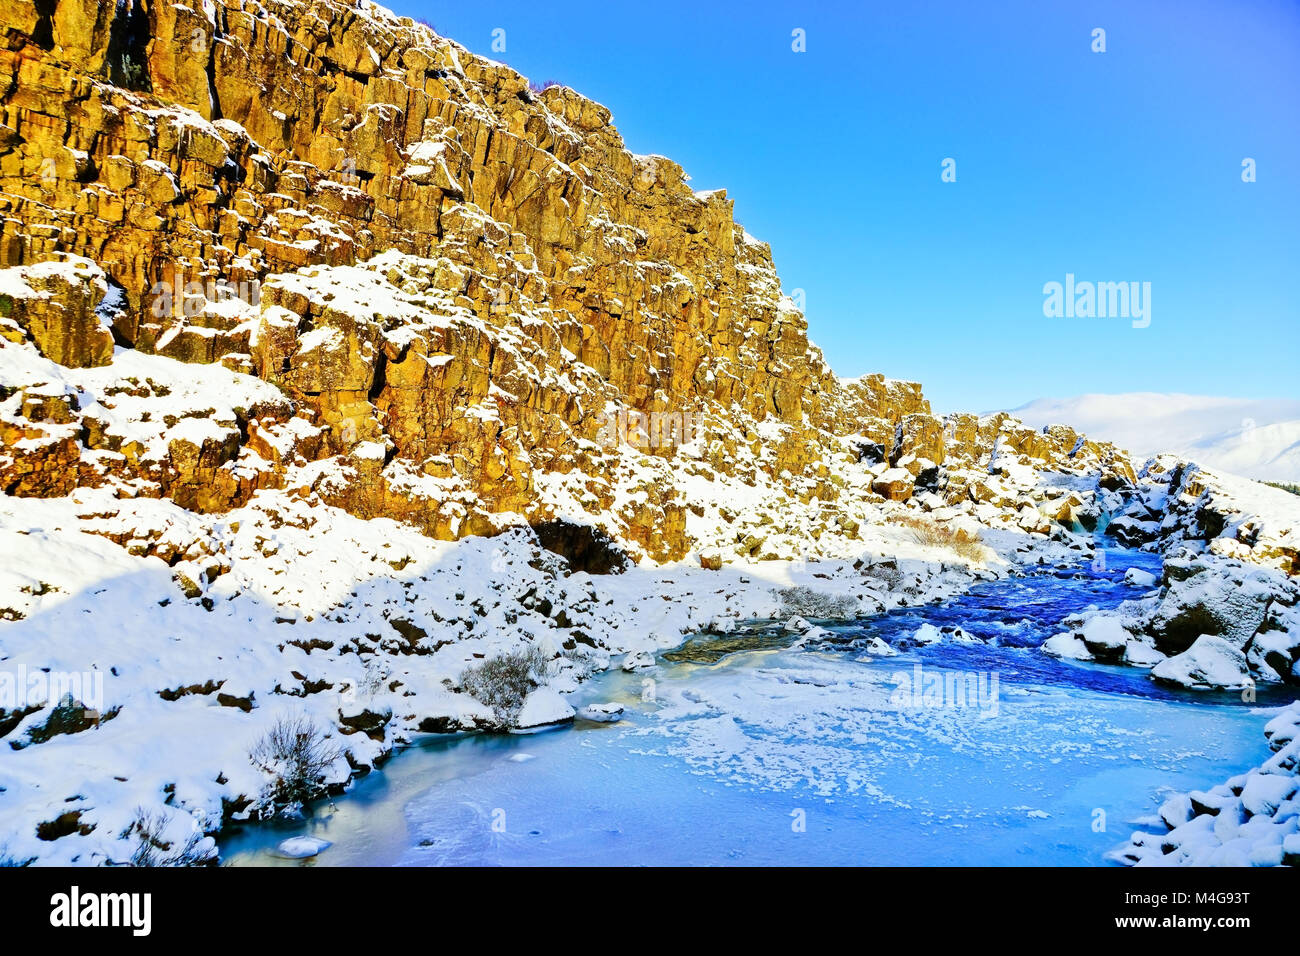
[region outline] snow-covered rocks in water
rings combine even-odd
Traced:
[[[1041,646],[1042,651],[1051,656],[1065,659],[1078,660],[1092,660],[1092,655],[1082,639],[1074,634],[1066,632],[1054,635],[1046,640]]]
[[[912,634],[911,641],[918,645],[927,645],[937,643],[943,640],[943,635],[939,628],[934,625],[929,623],[924,623]]]
[[[1098,615],[1087,620],[1083,627],[1080,637],[1084,645],[1093,658],[1099,661],[1110,663],[1118,662],[1123,658],[1132,634],[1124,625],[1120,618],[1107,615]]]
[[[561,694],[548,687],[541,687],[534,690],[529,694],[514,721],[514,728],[520,730],[530,730],[572,722],[576,713],[574,709]]]
[[[1300,713],[1294,707],[1283,711],[1267,723],[1264,728],[1264,733],[1270,747],[1275,751],[1280,751],[1294,742],[1300,735]]]
[[[1156,648],[1153,641],[1146,635],[1135,635],[1126,645],[1123,662],[1132,666],[1146,668],[1151,668],[1166,660],[1166,655]]]
[[[1211,635],[1199,636],[1188,650],[1156,664],[1151,673],[1153,678],[1158,681],[1191,689],[1239,689],[1254,685],[1248,670],[1246,657],[1239,649],[1222,638]]]
[[[1300,867],[1300,833],[1289,835],[1283,839],[1281,850],[1281,864],[1293,867]]]
[[[804,635],[808,634],[814,630],[814,626],[807,620],[801,616],[795,615],[786,620],[782,625],[782,629],[787,632]]]
[[[1251,681],[1300,681],[1300,586],[1280,571],[1210,554],[1195,554],[1182,547],[1164,560],[1164,585],[1111,611],[1088,611],[1075,620],[1069,636],[1057,636],[1044,643],[1043,652],[1056,656],[1154,668],[1152,678],[1185,687],[1241,688]],[[1129,568],[1124,581],[1137,588],[1160,582],[1142,569]],[[1208,637],[1216,640],[1206,641],[1193,654],[1193,645]]]
[[[876,657],[892,657],[896,656],[900,653],[893,648],[881,638],[877,636],[872,638],[867,644],[864,650],[869,654]]]
[[[1158,580],[1156,576],[1150,572],[1140,568],[1133,567],[1126,570],[1124,579],[1126,583],[1134,587],[1151,589],[1156,586]]]
[[[1202,634],[1217,635],[1238,649],[1243,648],[1264,622],[1268,606],[1275,595],[1275,587],[1266,570],[1211,560],[1200,559],[1189,561],[1166,561],[1166,576],[1170,583],[1163,593],[1160,602],[1147,626],[1155,638],[1157,646],[1166,653],[1177,654],[1187,649]]]
[[[1300,865],[1300,739],[1300,701],[1289,706],[1266,724],[1265,735],[1275,753],[1258,767],[1207,790],[1175,795],[1163,802],[1159,814],[1167,833],[1135,832],[1126,844],[1111,854],[1117,861],[1142,866],[1199,866]]]
[[[616,722],[622,719],[624,711],[623,705],[611,702],[588,704],[578,710],[578,717],[591,722],[608,723]]]
[[[1189,821],[1195,814],[1191,798],[1186,794],[1175,794],[1166,800],[1161,806],[1158,814],[1161,820],[1169,829],[1173,829]]]
[[[1295,776],[1270,773],[1255,773],[1249,775],[1240,795],[1242,806],[1251,815],[1271,816],[1296,792],[1298,780]]]
[[[650,669],[656,666],[654,658],[650,653],[642,651],[637,651],[626,654],[621,666],[623,671],[628,672],[637,672]]]
[[[1126,603],[1118,613],[1092,611],[1066,621],[1074,624],[1073,630],[1052,636],[1041,645],[1041,650],[1048,655],[1064,659],[1087,660],[1144,667],[1150,667],[1163,660],[1165,656],[1155,648],[1149,636],[1135,632],[1135,622],[1122,614]]]
[[[277,856],[288,859],[305,859],[315,857],[332,845],[331,841],[309,836],[299,836],[284,840],[277,845],[275,852]]]

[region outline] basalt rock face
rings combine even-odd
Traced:
[[[180,359],[254,372],[280,387],[325,434],[320,452],[343,455],[374,442],[386,447],[376,474],[374,449],[362,448],[353,493],[334,496],[361,512],[401,512],[442,537],[494,529],[490,514],[533,511],[535,471],[584,469],[599,502],[614,466],[595,446],[607,402],[640,413],[686,413],[702,407],[806,427],[834,379],[807,339],[804,318],[781,294],[768,247],[744,235],[724,191],[694,193],[676,163],[626,152],[605,108],[561,86],[533,92],[522,76],[378,8],[333,2],[34,2],[16,0],[1,15],[0,71],[6,75],[0,149],[0,263],[12,266],[79,254],[99,264],[125,295],[113,329],[122,344]],[[653,524],[671,528],[680,505],[664,500],[622,531],[646,539]],[[447,508],[447,488],[416,488],[425,477],[453,483],[474,508]],[[661,554],[681,553],[678,540],[654,543]],[[382,472],[396,458],[400,475]]]
[[[117,360],[97,378],[34,369],[3,397],[0,478],[11,495],[63,496],[79,484],[109,484],[125,495],[167,496],[199,512],[239,507],[260,488],[285,488],[366,517],[393,517],[445,540],[578,515],[611,534],[635,557],[678,558],[691,548],[689,480],[718,478],[817,508],[835,533],[852,536],[859,520],[839,507],[846,495],[1020,512],[1025,495],[1001,480],[1017,468],[1101,474],[1104,488],[1124,491],[1135,477],[1123,452],[1061,428],[1035,431],[1006,416],[934,415],[919,386],[874,376],[838,381],[807,337],[804,317],[782,292],[769,249],[735,223],[725,191],[694,192],[675,162],[627,152],[605,108],[562,86],[535,90],[519,74],[370,4],[292,0],[12,1],[0,17],[0,264],[21,294],[0,298],[4,335],[63,367],[102,367],[117,355],[156,354],[228,375],[230,399],[214,403],[221,381],[167,395]],[[738,553],[764,554],[763,533],[740,527]],[[1068,524],[1082,500],[1051,503]],[[871,474],[845,479],[850,462]],[[1041,515],[1023,526],[1041,533]]]

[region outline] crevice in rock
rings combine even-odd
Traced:
[[[45,51],[52,50],[54,46],[53,31],[53,15],[57,8],[58,0],[35,0],[35,7],[39,18],[33,33],[33,41]]]
[[[386,354],[380,349],[376,362],[372,383],[368,391],[368,400],[373,404],[377,402],[386,385],[386,371],[388,360]]]
[[[564,558],[572,571],[580,571],[595,575],[601,574],[622,573],[630,563],[628,557],[607,533],[598,528],[561,519],[556,519],[531,525],[541,547]]]
[[[107,56],[107,62],[111,83],[133,91],[151,92],[147,54],[147,48],[151,38],[150,19],[143,0],[118,0],[116,13],[111,26]]]
[[[214,33],[208,49],[208,58],[206,66],[206,73],[211,111],[211,119],[215,121],[223,118],[216,78],[216,61],[218,45],[218,40],[221,34],[218,26],[214,26]]]

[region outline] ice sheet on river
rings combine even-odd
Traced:
[[[1188,787],[1233,769],[1263,750],[1257,708],[1200,705],[1106,690],[1021,682],[1014,658],[1031,652],[1007,648],[1001,670],[983,675],[939,668],[911,654],[883,661],[791,650],[736,653],[717,664],[662,667],[650,673],[655,701],[639,701],[646,675],[620,675],[627,718],[622,724],[546,735],[527,741],[536,759],[522,765],[476,755],[476,772],[435,786],[406,806],[411,844],[400,860],[405,863],[797,863],[1096,864],[1141,821],[1151,818],[1170,787]],[[936,705],[933,682],[960,675],[997,694],[962,706]]]

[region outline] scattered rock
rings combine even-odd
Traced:
[[[314,857],[333,845],[331,841],[309,836],[299,836],[284,840],[277,845],[275,852],[277,856],[288,859],[305,859]]]
[[[643,651],[639,651],[630,653],[626,655],[622,664],[622,670],[629,672],[634,672],[646,670],[656,666],[655,660],[651,654]]]
[[[1140,568],[1133,567],[1126,570],[1124,578],[1125,582],[1131,586],[1139,588],[1148,589],[1155,587],[1158,581],[1157,577],[1153,574]]]
[[[569,723],[575,719],[575,711],[562,695],[548,687],[539,687],[529,694],[515,719],[514,728],[520,730],[526,730]]]
[[[585,720],[604,723],[618,722],[625,711],[623,705],[611,702],[604,703],[594,703],[585,706],[578,711],[578,716]]]
[[[1160,682],[1192,689],[1240,689],[1253,684],[1248,672],[1246,657],[1239,649],[1221,638],[1213,635],[1202,635],[1196,639],[1188,650],[1156,665],[1151,672],[1152,677]]]

